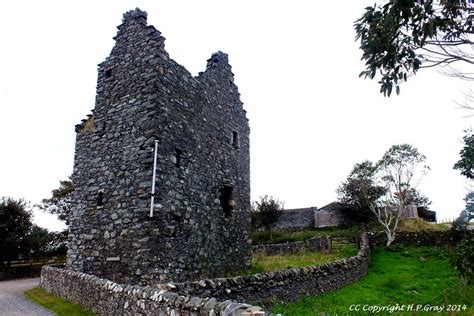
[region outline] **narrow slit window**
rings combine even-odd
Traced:
[[[229,186],[225,186],[220,190],[221,196],[221,204],[225,217],[230,217],[232,211],[235,207],[235,203],[233,191],[233,187]]]
[[[175,156],[176,160],[175,161],[175,165],[177,168],[181,167],[182,158],[183,152],[181,149],[176,148],[175,151]]]
[[[99,190],[97,194],[97,207],[99,208],[103,207],[104,192],[103,190]]]
[[[233,131],[232,134],[232,144],[233,148],[237,149],[238,147],[239,149],[240,145],[239,135],[237,131]]]

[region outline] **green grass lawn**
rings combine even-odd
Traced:
[[[25,292],[25,296],[29,299],[39,304],[52,311],[59,316],[91,316],[96,314],[88,311],[78,304],[73,303],[58,296],[49,293],[45,291],[38,287],[32,289]]]
[[[322,312],[326,312],[332,315],[348,315],[359,314],[354,310],[349,310],[360,308],[360,315],[371,314],[367,311],[363,313],[362,309],[371,306],[407,306],[415,303],[414,308],[419,304],[424,308],[428,306],[448,308],[449,305],[461,305],[461,310],[465,304],[467,309],[455,315],[471,315],[474,311],[474,285],[467,286],[462,284],[456,270],[449,264],[449,256],[444,249],[433,247],[403,247],[397,252],[389,251],[379,247],[374,250],[368,275],[360,281],[345,287],[337,291],[317,297],[310,297],[288,304],[280,304],[273,307],[273,312],[291,316],[318,315]],[[409,311],[401,314],[413,315]],[[386,316],[389,312],[379,313]],[[433,314],[432,311],[423,314]]]

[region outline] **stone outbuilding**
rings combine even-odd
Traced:
[[[138,9],[126,13],[115,37],[116,42],[109,57],[99,65],[96,102],[91,115],[75,128],[77,133],[73,178],[75,189],[72,200],[67,268],[95,275],[121,283],[146,284],[216,276],[249,267],[251,260],[249,125],[226,53],[216,52],[207,62],[207,69],[194,77],[183,67],[170,58],[164,47],[165,39],[157,29],[147,23],[147,13]]]

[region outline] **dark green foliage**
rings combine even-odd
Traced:
[[[22,259],[36,259],[49,258],[53,256],[60,256],[66,254],[66,244],[67,232],[48,232],[48,230],[32,224],[31,220],[32,214],[25,201],[21,200],[15,200],[11,198],[4,198],[0,200],[0,266],[6,262],[9,266],[11,261]]]
[[[15,200],[11,198],[2,198],[0,201],[0,265],[3,265],[4,261],[9,262],[18,258],[19,255],[28,255],[25,250],[27,249],[27,240],[28,234],[32,226],[31,219],[31,211],[27,207],[25,200]]]
[[[465,209],[461,212],[458,218],[453,222],[452,229],[456,231],[465,232],[468,230],[469,221],[474,218],[474,192],[469,192],[464,199],[466,203]]]
[[[471,42],[468,35],[471,33],[472,25],[466,3],[461,1],[441,1],[441,4],[434,4],[432,0],[419,1],[409,0],[389,0],[380,5],[365,8],[365,12],[354,24],[356,35],[356,40],[360,40],[360,47],[363,52],[362,58],[365,62],[366,68],[358,76],[373,79],[377,74],[381,74],[380,85],[380,92],[389,97],[394,89],[398,95],[400,91],[399,85],[421,68],[437,66],[450,66],[456,62],[464,62],[468,64],[473,61],[471,56],[463,53],[462,48],[470,49]],[[469,73],[458,73],[458,77],[469,77]]]
[[[343,205],[342,209],[350,220],[356,223],[365,223],[375,219],[374,215],[370,210],[370,204],[373,203],[385,193],[385,188],[382,187],[375,184],[375,178],[376,167],[371,161],[363,161],[363,162],[355,164],[350,174],[337,190],[339,202]]]
[[[474,284],[474,234],[470,233],[471,234],[465,234],[465,236],[455,249],[454,253],[452,257],[452,263],[456,268],[463,279],[469,284]]]
[[[254,227],[260,228],[261,227],[270,232],[273,227],[278,221],[281,216],[283,207],[281,202],[274,198],[266,195],[266,196],[260,198],[260,200],[254,202],[253,213],[252,218]]]
[[[39,227],[33,224],[26,238],[26,243],[25,247],[29,250],[29,257],[38,258],[42,258],[46,257],[49,241],[49,233],[47,229]]]
[[[67,243],[68,231],[64,230],[60,232],[49,232],[48,237],[48,256],[65,256],[67,252]]]
[[[67,180],[60,181],[60,186],[56,189],[51,192],[51,197],[47,199],[43,199],[41,204],[37,205],[41,209],[55,215],[57,215],[59,220],[63,221],[68,225],[68,219],[71,208],[71,194],[74,190],[74,187],[70,178]]]
[[[462,175],[463,175],[470,179],[474,179],[474,135],[471,130],[468,130],[463,138],[464,143],[464,147],[460,150],[460,160],[454,165],[454,169],[456,169],[460,171]]]

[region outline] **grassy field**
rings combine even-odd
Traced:
[[[86,310],[81,306],[77,304],[73,303],[58,296],[49,293],[37,287],[32,289],[25,292],[25,296],[31,300],[39,304],[52,311],[59,316],[91,316],[95,314]]]
[[[285,254],[269,256],[262,253],[254,253],[252,259],[252,269],[246,272],[246,274],[251,274],[282,270],[292,268],[298,268],[308,266],[317,265],[343,258],[347,258],[356,255],[358,251],[354,245],[353,247],[330,252],[331,253],[315,252],[301,252],[294,254]]]
[[[444,249],[433,247],[405,247],[397,251],[389,251],[383,248],[375,248],[368,275],[360,281],[334,292],[317,297],[310,297],[288,304],[280,304],[273,307],[273,312],[291,316],[318,315],[323,312],[333,315],[370,314],[368,308],[380,308],[384,306],[388,308],[404,308],[405,312],[396,313],[410,315],[414,313],[406,311],[411,305],[413,309],[433,309],[428,312],[419,312],[415,315],[430,315],[434,314],[433,308],[443,308],[446,315],[449,307],[462,310],[455,315],[472,315],[474,311],[474,285],[463,285],[455,269],[449,264],[449,256]],[[385,315],[391,313],[387,311],[379,314]]]

